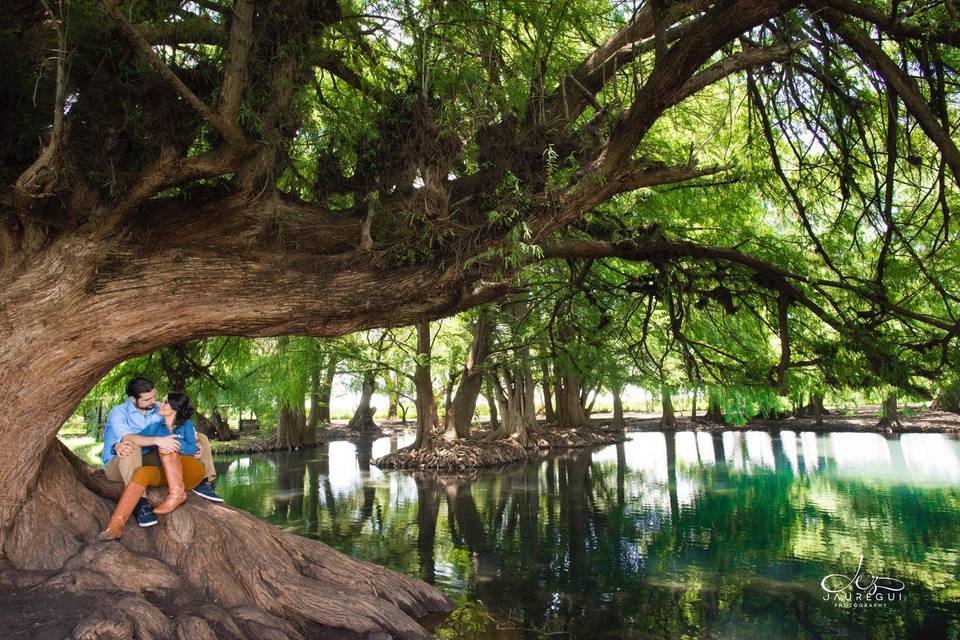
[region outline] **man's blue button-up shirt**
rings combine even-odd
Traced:
[[[115,455],[114,446],[126,435],[139,433],[154,423],[164,421],[158,412],[159,405],[155,403],[154,408],[144,414],[137,409],[132,400],[128,399],[125,403],[116,406],[109,412],[103,435],[103,445],[102,461],[105,466]]]

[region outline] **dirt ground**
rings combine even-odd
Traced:
[[[71,638],[74,627],[96,607],[98,599],[95,595],[82,596],[44,587],[19,587],[7,585],[0,585],[0,636],[6,640],[63,640]]]

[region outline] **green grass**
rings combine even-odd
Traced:
[[[81,435],[65,435],[62,431],[59,438],[68,448],[80,458],[92,466],[97,467],[101,466],[101,457],[103,443],[96,441],[93,437]]]

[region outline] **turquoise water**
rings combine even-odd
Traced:
[[[217,488],[227,501],[286,530],[320,540],[354,556],[373,561],[433,583],[459,603],[473,603],[496,619],[497,630],[484,638],[747,638],[751,640],[817,638],[960,638],[960,439],[942,434],[905,434],[889,439],[876,434],[732,431],[723,433],[633,433],[622,445],[552,454],[528,464],[456,478],[377,469],[369,461],[413,439],[382,439],[358,445],[338,440],[315,450],[222,457]]]

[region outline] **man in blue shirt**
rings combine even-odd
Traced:
[[[128,398],[126,402],[113,408],[109,413],[103,435],[104,444],[102,457],[107,479],[128,484],[137,468],[146,465],[161,466],[156,450],[145,450],[140,447],[121,441],[125,435],[136,434],[164,419],[159,415],[156,401],[157,391],[155,384],[146,377],[138,376],[129,381],[126,388]],[[224,502],[215,492],[211,482],[217,477],[207,436],[197,433],[198,452],[196,456],[203,464],[207,473],[206,479],[192,491],[196,494],[214,502]],[[140,527],[148,527],[158,523],[150,503],[142,497],[135,510],[137,520]]]

